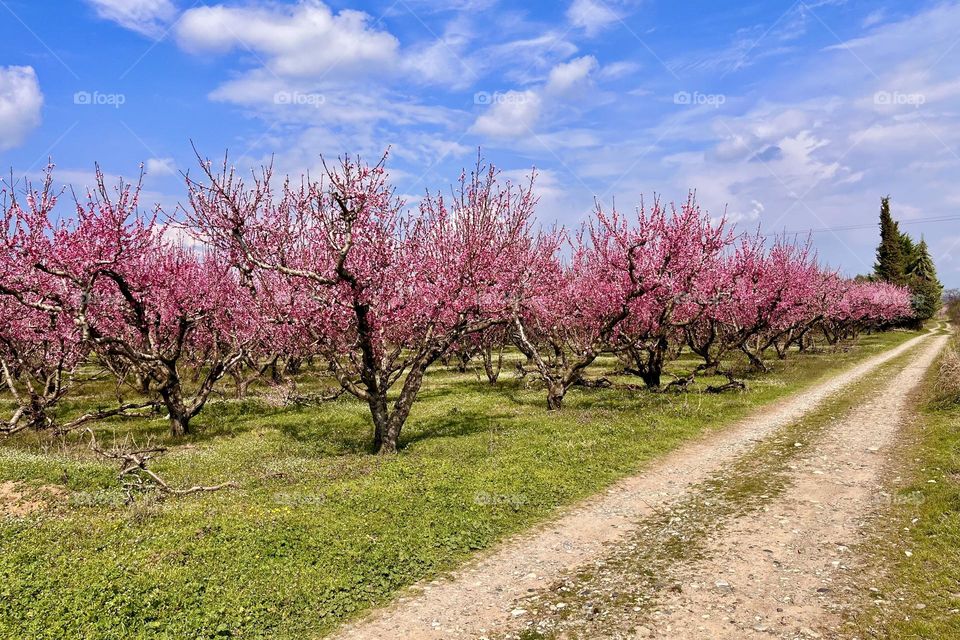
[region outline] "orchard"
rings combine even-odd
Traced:
[[[200,160],[198,174],[186,177],[187,205],[176,213],[143,207],[139,184],[107,185],[98,170],[96,190],[70,203],[71,213],[63,214],[51,167],[40,187],[5,185],[0,260],[0,358],[4,385],[16,402],[2,429],[8,434],[27,428],[60,430],[148,409],[166,413],[171,436],[182,437],[226,376],[237,380],[238,394],[254,379],[308,362],[328,372],[337,386],[369,407],[373,452],[394,453],[429,368],[457,354],[464,362],[482,352],[491,384],[496,382],[493,353],[515,348],[527,358],[517,371],[542,385],[546,410],[559,410],[572,387],[613,384],[589,375],[590,366],[603,354],[615,356],[646,388],[663,391],[685,388],[702,372],[726,375],[730,383],[708,388],[713,392],[743,387],[726,365],[735,353],[762,371],[768,357],[782,358],[820,342],[833,345],[910,318],[910,290],[890,283],[848,280],[819,264],[812,246],[742,232],[702,211],[692,195],[675,205],[658,200],[629,212],[597,208],[578,229],[538,227],[533,182],[512,184],[482,162],[462,174],[451,196],[429,193],[413,208],[395,198],[383,160],[374,165],[344,157],[321,178],[276,179],[269,168],[245,178],[227,165]],[[95,365],[109,371],[118,387],[137,390],[139,402],[124,401],[57,425],[55,405],[68,394],[81,369]],[[703,362],[665,385],[664,365],[687,350]]]
[[[895,12],[867,2],[750,3],[749,10],[730,11],[730,3],[617,0],[406,2],[303,0],[0,0],[7,54],[0,68],[0,400],[0,640],[300,639],[547,640],[583,638],[960,637],[960,284],[957,144],[960,1],[899,3]]]

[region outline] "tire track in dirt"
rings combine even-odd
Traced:
[[[641,474],[620,481],[602,493],[567,510],[563,515],[526,533],[511,538],[451,574],[413,587],[389,606],[345,627],[332,635],[337,639],[419,639],[432,640],[481,637],[522,615],[513,605],[523,596],[540,589],[563,574],[603,556],[608,545],[623,539],[635,529],[639,520],[685,492],[771,434],[792,423],[891,360],[931,338],[928,333],[868,359],[807,390],[788,397],[716,433],[705,436],[659,459]]]
[[[877,497],[884,495],[882,474],[888,452],[895,443],[899,429],[911,417],[910,398],[949,337],[937,336],[885,385],[845,417],[831,424],[810,448],[791,461],[786,491],[762,509],[734,521],[708,546],[708,561],[695,564],[673,575],[684,587],[669,594],[642,627],[639,636],[678,639],[705,639],[838,638],[843,610],[850,599],[840,593],[861,564],[850,549],[864,540],[860,519],[877,507]]]

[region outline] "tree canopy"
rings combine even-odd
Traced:
[[[933,317],[941,307],[942,285],[938,279],[935,266],[924,238],[918,244],[906,233],[900,231],[898,222],[893,218],[890,208],[890,196],[881,197],[880,219],[880,242],[876,250],[877,259],[874,269],[873,279],[909,287],[911,291],[915,320],[921,322]]]

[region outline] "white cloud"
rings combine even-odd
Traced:
[[[488,94],[492,103],[488,110],[477,118],[470,131],[476,134],[489,136],[495,138],[526,138],[531,134],[544,112],[577,94],[589,85],[590,76],[599,66],[597,60],[592,56],[584,56],[554,66],[550,71],[545,84],[524,90],[514,90],[501,93]]]
[[[594,35],[610,25],[620,20],[621,16],[606,3],[601,0],[574,0],[566,12],[568,21],[575,27],[583,28],[589,36]]]
[[[604,65],[600,72],[600,76],[604,79],[609,80],[617,79],[634,73],[640,69],[640,65],[636,63],[627,61],[620,61]]]
[[[475,49],[470,46],[476,35],[474,26],[468,18],[469,13],[461,13],[445,24],[442,35],[431,41],[414,44],[402,53],[402,66],[407,75],[421,83],[440,83],[452,88],[463,88],[476,81],[484,69],[491,61],[480,57]],[[474,10],[467,7],[464,11]]]
[[[864,28],[870,28],[882,22],[886,19],[886,10],[881,8],[870,13],[862,20],[861,26]]]
[[[669,68],[682,77],[692,72],[726,75],[749,67],[761,60],[798,52],[798,41],[809,32],[811,26],[824,28],[820,16],[822,7],[844,4],[848,0],[807,0],[796,2],[783,13],[773,12],[770,21],[732,30],[729,43],[725,46],[708,50],[698,49],[696,44],[679,49],[679,55],[668,61]]]
[[[151,37],[157,37],[161,35],[169,23],[173,20],[177,13],[177,9],[171,0],[87,0],[100,18],[112,21],[123,27]]]
[[[525,137],[530,134],[540,115],[542,102],[540,95],[532,90],[525,91],[510,91],[500,94],[496,94],[496,101],[487,112],[479,116],[471,129],[473,133],[499,138],[516,137]]]
[[[234,74],[209,93],[210,99],[254,108],[257,114],[273,124],[284,123],[299,129],[324,129],[310,134],[339,153],[363,146],[384,146],[384,132],[374,127],[382,123],[395,131],[400,127],[415,125],[450,127],[456,110],[437,103],[421,104],[409,85],[439,83],[461,88],[476,77],[471,71],[475,61],[462,59],[457,52],[465,48],[471,36],[470,27],[456,20],[449,22],[440,39],[401,50],[400,41],[390,33],[377,27],[366,13],[350,10],[334,11],[321,0],[302,0],[291,5],[237,6],[223,4],[193,8],[184,13],[176,28],[176,39],[181,48],[198,55],[214,55],[237,51],[241,61],[254,66]],[[277,144],[277,139],[261,138],[262,144]],[[381,141],[375,145],[373,139],[380,136]]]
[[[370,71],[396,62],[399,44],[395,37],[370,25],[369,16],[363,12],[345,9],[336,14],[326,5],[318,0],[304,0],[295,6],[282,8],[232,7],[221,5],[197,7],[184,12],[176,28],[177,41],[185,49],[194,53],[225,53],[237,49],[265,56],[265,66],[273,73],[284,76],[305,77],[320,75],[344,76],[359,69]]]
[[[173,175],[176,171],[176,167],[173,158],[151,158],[147,160],[145,169],[148,175],[162,176],[163,175]]]
[[[484,47],[478,51],[476,59],[490,66],[501,70],[497,71],[506,79],[521,84],[539,80],[544,70],[552,68],[557,62],[575,54],[578,50],[577,46],[565,38],[566,32],[548,31],[536,37],[517,39]],[[524,60],[524,65],[517,65],[516,60]]]
[[[31,66],[9,66],[0,68],[0,151],[18,146],[41,121],[41,110],[44,100],[35,71]]]
[[[561,94],[567,93],[583,84],[590,74],[599,66],[596,58],[592,56],[584,56],[555,66],[550,72],[545,89],[546,93]]]

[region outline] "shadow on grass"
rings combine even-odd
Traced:
[[[400,449],[409,449],[418,443],[431,440],[466,437],[490,431],[492,427],[507,419],[505,415],[488,411],[472,410],[467,411],[454,408],[445,416],[418,420],[414,423],[410,423],[401,438]]]
[[[323,413],[301,410],[294,412],[281,414],[262,425],[276,430],[286,437],[296,442],[310,445],[318,448],[319,455],[330,456],[368,454],[372,452],[372,425],[368,415],[361,413],[345,415],[341,413]]]

